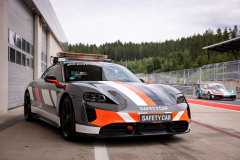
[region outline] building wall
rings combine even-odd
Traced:
[[[59,52],[64,51],[63,46],[61,46],[59,41],[49,32],[43,28],[39,21],[39,15],[33,15],[33,14],[22,0],[0,0],[0,46],[1,50],[0,57],[0,63],[2,68],[0,71],[1,78],[0,81],[0,115],[6,113],[9,108],[13,108],[23,104],[25,88],[32,79],[36,79],[40,78],[42,74],[41,70],[42,58],[42,53],[47,54],[47,63],[50,67],[50,56],[56,56],[56,53]],[[19,62],[19,53],[21,53],[20,60]],[[15,58],[13,56],[15,52]],[[10,32],[12,36],[10,37]]]
[[[53,36],[50,32],[47,32],[47,68],[50,67],[52,62],[51,62],[50,58],[51,56],[55,57],[56,55],[56,53],[61,52],[63,52],[64,51]]]
[[[1,19],[0,28],[0,46],[1,50],[0,57],[0,62],[2,69],[0,69],[1,80],[0,87],[1,88],[0,93],[0,115],[6,113],[8,108],[7,109],[8,103],[8,68],[7,70],[8,66],[8,4],[9,4],[8,0],[0,0],[0,21]]]

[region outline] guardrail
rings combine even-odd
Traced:
[[[139,78],[144,79],[150,83],[156,83],[174,85],[182,85],[191,86],[195,84],[199,84],[202,81],[229,81],[227,80],[236,81],[240,81],[240,60],[235,60],[237,61],[232,61],[205,65],[200,68],[196,68],[181,70],[166,72],[155,73],[147,74],[137,74],[135,75]]]

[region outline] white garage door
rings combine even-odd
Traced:
[[[26,6],[21,0],[9,0],[9,19],[8,23],[9,29],[9,39],[8,48],[9,56],[8,61],[9,59],[8,66],[8,108],[12,108],[23,105],[24,101],[24,92],[26,87],[29,82],[33,80],[33,53],[34,31],[34,20],[33,15]]]

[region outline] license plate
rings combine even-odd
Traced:
[[[160,122],[158,123],[163,122],[171,122],[172,120],[172,114],[170,113],[165,113],[161,114],[140,114],[140,122]]]

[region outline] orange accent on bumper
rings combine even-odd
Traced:
[[[97,119],[90,123],[101,127],[102,127],[109,124],[114,123],[125,123],[125,121],[121,118],[122,117],[118,115],[117,112],[103,110],[97,109],[95,109],[97,117]]]
[[[97,119],[90,123],[101,127],[102,127],[109,124],[116,123],[127,123],[118,113],[113,111],[109,111],[97,109],[96,110],[95,108]],[[179,121],[188,121],[186,122],[190,123],[190,120],[188,116],[187,109],[186,109],[183,114],[180,118]],[[139,113],[127,113],[137,122],[135,123],[139,122]],[[159,114],[164,113],[166,112],[147,112],[147,114]],[[179,113],[177,112],[172,112],[172,119]]]
[[[188,116],[188,112],[187,109],[186,109],[183,114],[180,118],[179,121],[188,121],[186,122],[190,123],[190,120]]]

